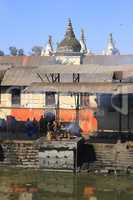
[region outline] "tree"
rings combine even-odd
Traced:
[[[16,47],[9,47],[10,55],[15,56],[17,56],[17,53],[18,51]]]
[[[41,55],[41,50],[42,52],[43,47],[39,46],[34,46],[32,49],[32,55],[39,56]]]
[[[1,49],[0,52],[0,56],[4,56],[4,53]]]
[[[24,56],[24,50],[22,49],[18,49],[18,56]]]

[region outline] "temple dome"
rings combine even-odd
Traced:
[[[65,37],[59,44],[57,48],[57,52],[80,52],[81,48],[80,42],[76,39],[73,29],[72,24],[70,18],[68,24],[67,29],[65,35]]]

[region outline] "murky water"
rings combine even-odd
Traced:
[[[81,174],[75,175],[71,173],[58,173],[52,172],[48,173],[39,171],[34,171],[27,169],[24,170],[20,169],[0,169],[0,200],[133,200],[133,176],[123,176],[119,177],[113,176],[96,176],[85,174]]]

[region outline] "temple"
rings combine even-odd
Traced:
[[[111,94],[114,94],[114,90],[118,92],[119,84],[122,84],[120,88],[127,84],[129,88],[130,98],[132,98],[133,55],[122,55],[116,47],[111,33],[104,55],[99,55],[92,53],[87,47],[86,40],[82,29],[80,39],[78,40],[74,32],[71,20],[69,18],[64,38],[58,44],[56,49],[53,48],[52,41],[52,36],[49,36],[47,45],[43,49],[40,56],[0,56],[0,113],[1,119],[6,119],[10,116],[14,117],[19,122],[24,122],[28,119],[39,121],[41,117],[50,112],[54,114],[56,118],[62,123],[70,123],[78,121],[83,132],[86,133],[102,130],[128,130],[133,128],[132,123],[132,100],[130,103],[131,108],[130,111],[130,115],[122,116],[121,121],[122,126],[119,125],[120,118],[118,110],[111,105],[112,98]],[[99,112],[104,114],[96,117],[94,114]],[[113,100],[117,103],[119,95]]]
[[[0,165],[5,166],[32,167],[50,170],[71,170],[76,172],[87,164],[89,165],[89,170],[93,169],[97,173],[98,170],[114,171],[122,169],[127,172],[131,171],[133,174],[133,156],[132,156],[133,142],[133,55],[123,55],[117,48],[111,33],[104,53],[97,54],[88,49],[84,31],[81,31],[81,36],[76,36],[71,20],[69,18],[64,37],[55,48],[53,45],[52,36],[49,36],[47,43],[42,50],[40,55],[20,56],[0,56],[0,137],[1,141],[0,148]]]

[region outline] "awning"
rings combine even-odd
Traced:
[[[133,83],[120,83],[116,82],[118,83],[35,83],[28,87],[22,92],[27,93],[43,93],[47,92],[72,93],[108,93],[113,93],[117,94],[121,93],[125,94],[129,93],[133,93]]]

